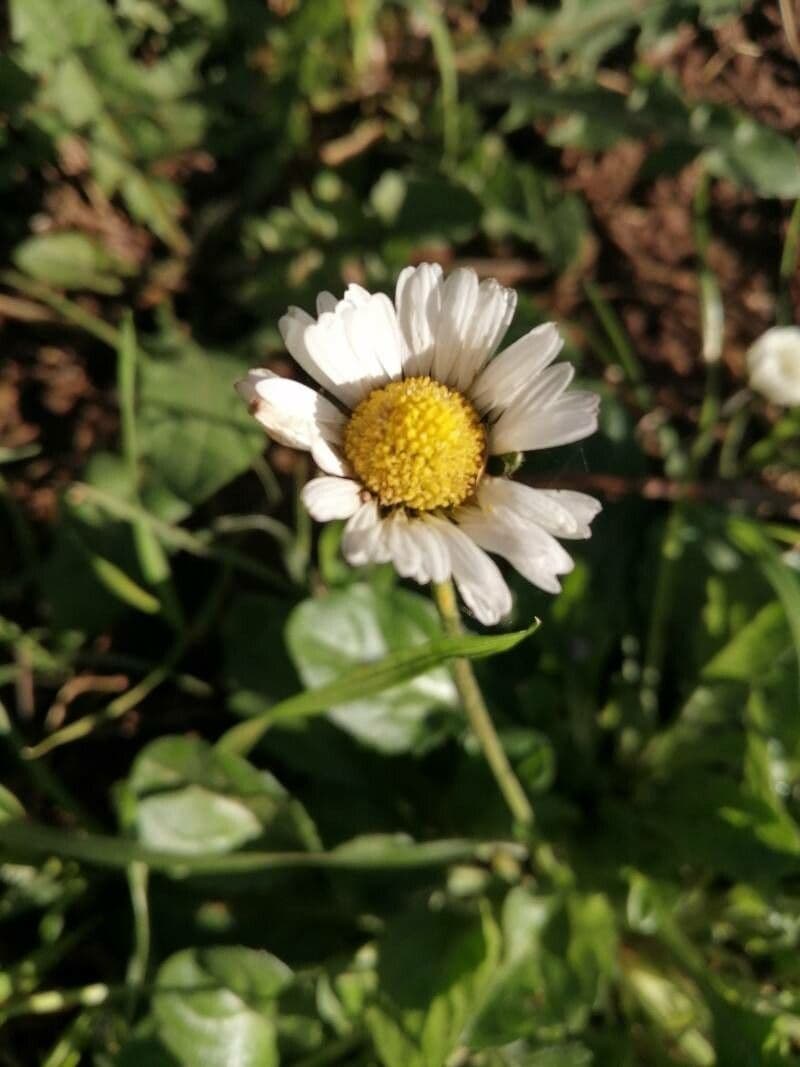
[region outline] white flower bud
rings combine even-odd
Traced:
[[[800,327],[776,327],[766,331],[748,350],[747,358],[750,386],[774,403],[788,407],[800,405]]]

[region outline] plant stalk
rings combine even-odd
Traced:
[[[535,819],[533,809],[508,759],[492,722],[470,661],[464,658],[455,658],[451,665],[452,673],[471,727],[481,746],[485,757],[512,814],[519,823],[529,828],[533,826]],[[440,583],[433,583],[434,596],[446,633],[452,637],[464,633],[452,580]]]

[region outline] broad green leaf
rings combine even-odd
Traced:
[[[139,449],[149,473],[142,486],[142,500],[165,518],[178,519],[246,468],[265,445],[265,436],[234,392],[233,383],[246,371],[243,364],[218,353],[206,352],[188,342],[177,348],[169,346],[158,354],[143,355],[140,360],[140,404],[138,414]]]
[[[154,848],[177,853],[222,852],[231,850],[261,835],[261,825],[249,808],[236,800],[210,792],[201,786],[189,786],[170,794],[146,797],[137,804],[137,830],[142,842]]]
[[[384,594],[365,584],[359,584],[321,598],[307,600],[296,608],[289,619],[286,631],[287,646],[300,676],[308,688],[318,688],[338,681],[357,665],[376,663],[392,651],[412,649],[441,634],[432,606],[423,596],[396,589]],[[392,686],[366,699],[341,703],[330,712],[330,719],[362,741],[384,751],[402,751],[423,745],[428,733],[425,722],[428,713],[435,708],[455,706],[457,699],[454,683],[444,668],[420,674],[401,685]]]
[[[269,773],[257,770],[239,756],[216,749],[199,738],[164,736],[151,743],[136,758],[127,784],[135,800],[134,819],[138,837],[142,844],[156,851],[190,855],[228,852],[258,838],[270,847],[290,849],[308,847],[316,842],[306,815]]]
[[[133,271],[123,262],[109,254],[99,241],[79,232],[57,232],[29,237],[15,248],[12,259],[19,269],[37,280],[65,289],[86,289],[107,294],[116,294],[122,291],[123,284],[121,278]]]
[[[156,980],[157,991],[152,1000],[159,1037],[184,1067],[196,1067],[201,1063],[206,1067],[277,1067],[279,1060],[276,1040],[275,999],[292,981],[291,971],[279,960],[268,953],[241,947],[186,949],[170,957],[160,968]]]
[[[114,1067],[179,1067],[178,1061],[156,1039],[134,1039],[126,1043],[113,1062]]]
[[[477,230],[480,219],[480,205],[473,193],[463,186],[437,175],[409,176],[386,170],[372,192],[371,199],[382,220],[395,233],[413,240],[443,238],[462,241],[470,238]]]
[[[800,160],[795,145],[786,137],[748,117],[699,104],[691,113],[690,120],[694,136],[710,145],[705,154],[706,165],[712,173],[746,187],[753,187],[760,195],[796,199],[800,194]]]
[[[454,657],[480,658],[509,650],[535,631],[538,621],[530,629],[506,634],[481,637],[468,635],[437,639],[426,644],[391,653],[376,663],[354,668],[337,681],[293,697],[254,717],[229,729],[218,742],[221,749],[242,754],[248,753],[272,725],[316,715],[332,707],[379,693],[408,680]]]
[[[68,54],[74,48],[87,48],[96,42],[101,34],[108,31],[111,24],[110,10],[98,0],[13,0],[10,6],[12,34],[14,39],[25,44],[25,58],[37,69],[46,69],[56,59]]]

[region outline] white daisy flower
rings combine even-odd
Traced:
[[[789,407],[800,405],[800,327],[775,327],[768,330],[756,340],[747,352],[747,361],[750,385],[773,403]]]
[[[310,452],[324,474],[305,485],[302,500],[317,521],[346,520],[342,551],[352,565],[391,561],[401,576],[423,583],[453,579],[468,609],[484,624],[495,624],[511,611],[511,594],[489,552],[506,558],[528,581],[553,594],[560,590],[559,576],[571,571],[574,562],[555,538],[585,539],[601,504],[583,493],[537,489],[486,473],[490,457],[568,444],[596,431],[600,399],[592,392],[568,389],[575,371],[569,363],[553,364],[563,343],[554,324],[539,326],[494,357],[515,312],[516,293],[493,280],[480,281],[471,269],[457,269],[445,279],[438,264],[406,268],[398,278],[394,306],[389,298],[350,284],[342,300],[323,292],[317,299],[317,319],[292,307],[278,325],[292,357],[319,386],[319,391],[265,370],[253,370],[236,387],[274,440]]]

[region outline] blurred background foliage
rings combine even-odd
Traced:
[[[571,1067],[679,1064],[741,1067],[800,1063],[800,579],[796,554],[800,417],[748,392],[743,353],[766,327],[798,321],[800,46],[792,3],[443,0],[9,0],[0,65],[1,356],[0,365],[0,645],[0,1063],[5,1067],[322,1067]],[[602,433],[581,445],[534,457],[520,475],[535,484],[578,488],[602,496],[606,507],[557,600],[518,582],[512,632],[466,638],[507,750],[537,810],[536,837],[519,840],[459,711],[439,624],[423,592],[401,587],[386,568],[354,572],[340,562],[338,526],[314,532],[296,497],[310,471],[303,457],[267,443],[234,396],[231,382],[252,364],[292,373],[275,327],[284,308],[354,281],[390,291],[400,268],[421,259],[471,266],[521,290],[512,339],[545,319],[559,319],[582,377],[603,394]]]

